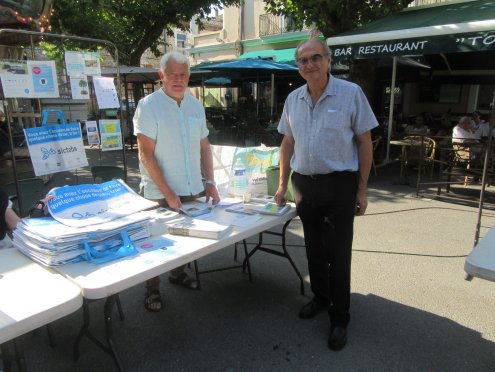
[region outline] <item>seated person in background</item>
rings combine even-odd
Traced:
[[[477,137],[473,130],[472,125],[471,119],[467,116],[463,116],[459,121],[459,122],[454,128],[452,134],[452,143],[462,144],[477,143],[478,141]]]
[[[269,123],[266,129],[267,130],[277,130],[280,119],[280,115],[276,114],[273,114],[270,119]]]
[[[12,202],[8,198],[7,194],[2,190],[0,188],[0,249],[5,248],[12,248],[13,246],[12,241],[6,231],[11,231],[15,229],[18,223],[21,219],[17,215],[12,208]],[[41,200],[34,205],[31,210],[30,213],[31,216],[36,217],[41,214],[41,215],[46,214],[45,206],[48,201],[54,197],[50,195]],[[34,214],[35,210],[40,212],[35,213]]]
[[[428,112],[424,112],[420,115],[423,116],[425,125],[429,128],[434,128],[435,126],[435,121],[432,114]]]
[[[451,110],[450,107],[447,112],[442,115],[440,121],[440,127],[444,129],[448,129],[452,128]]]
[[[484,120],[484,119],[479,111],[475,111],[473,114],[473,127],[477,138],[480,139],[484,138],[488,138],[490,134],[490,126],[488,122]]]
[[[430,131],[428,126],[425,125],[425,119],[422,115],[418,115],[417,117],[416,115],[415,121],[413,125],[409,125],[405,128],[404,133],[406,136],[413,135],[428,135]]]

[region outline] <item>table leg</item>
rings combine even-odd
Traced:
[[[200,274],[204,274],[228,270],[242,268],[243,270],[243,274],[245,271],[245,263],[237,265],[231,266],[212,269],[199,271],[196,265],[196,276],[199,284],[199,280]],[[244,249],[245,253],[245,257],[247,257],[248,253],[246,240],[243,240]],[[248,265],[248,270],[249,280],[252,281],[251,274],[251,270],[248,262],[247,267]]]
[[[270,231],[265,231],[259,234],[259,241],[257,245],[252,249],[246,257],[243,263],[243,266],[247,264],[250,257],[258,250],[271,254],[287,258],[289,261],[300,281],[300,290],[302,295],[304,295],[305,291],[303,278],[292,259],[286,248],[286,237],[285,239],[286,230],[288,226],[292,220],[288,220],[284,225],[281,233]],[[268,248],[262,246],[262,234],[267,234],[279,236],[282,238],[282,244],[281,244],[283,252],[282,252]]]
[[[112,317],[113,308],[117,302],[119,304],[119,297],[117,293],[108,297],[105,302],[104,309],[105,330],[105,334],[107,345],[104,344],[91,333],[89,329],[90,323],[89,303],[91,300],[84,299],[83,304],[83,325],[75,341],[73,350],[74,356],[74,360],[77,361],[80,355],[79,346],[82,339],[85,336],[100,348],[112,357],[118,370],[122,372],[123,368],[115,349],[113,340]]]
[[[18,337],[14,339],[6,342],[0,346],[1,353],[3,364],[3,372],[10,372],[16,370],[13,364],[17,364],[17,369],[21,372],[26,372],[27,370],[22,344],[22,340]]]
[[[110,350],[110,354],[114,360],[119,371],[123,371],[122,365],[119,359],[114,346],[113,340],[112,317],[112,311],[115,303],[120,303],[118,293],[107,298],[104,308],[106,338],[109,350]]]

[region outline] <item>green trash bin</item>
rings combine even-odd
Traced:
[[[276,192],[279,184],[280,168],[279,166],[272,166],[267,168],[266,172],[267,178],[267,189],[268,195],[274,196]],[[292,170],[289,177],[288,190],[285,196],[288,201],[294,201],[292,186],[292,182],[289,180],[292,175]]]

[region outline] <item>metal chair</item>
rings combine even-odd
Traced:
[[[15,182],[10,183],[4,186],[4,190],[13,202],[13,206],[20,217],[26,217],[31,206],[37,201],[44,197],[44,181],[40,178],[30,178],[18,181],[19,187],[19,195],[17,192]]]
[[[403,140],[409,140],[421,142],[421,146],[412,146],[408,149],[407,158],[407,164],[421,165],[428,174],[432,180],[435,161],[436,144],[435,140],[429,137],[419,136],[406,136]]]
[[[375,176],[379,175],[377,173],[375,162],[375,155],[376,151],[382,140],[382,138],[383,137],[379,136],[372,141],[373,150],[372,165],[374,172]]]
[[[108,166],[104,165],[102,166],[95,166],[91,167],[91,171],[95,184],[97,178],[101,178],[101,182],[105,182],[114,179],[125,179],[125,174],[124,169],[116,166]]]

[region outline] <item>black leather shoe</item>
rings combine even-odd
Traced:
[[[299,313],[299,317],[303,319],[308,319],[312,318],[320,312],[327,308],[328,307],[324,304],[317,302],[313,297],[313,299],[302,307]]]
[[[328,341],[328,345],[330,349],[336,351],[340,350],[346,345],[347,339],[347,332],[345,328],[338,326],[334,326],[336,327],[331,327],[330,335]]]

